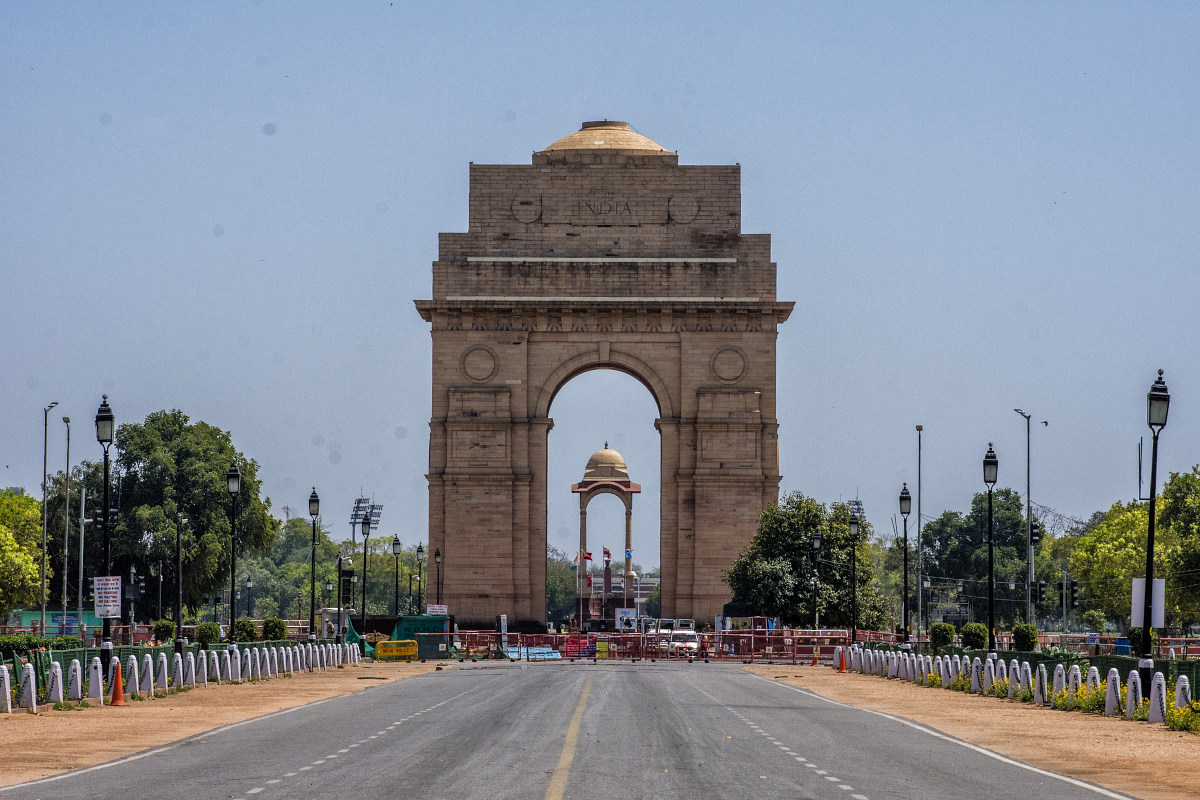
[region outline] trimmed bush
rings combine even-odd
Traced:
[[[269,617],[263,620],[262,636],[264,640],[283,640],[287,638],[287,629],[286,622],[282,619],[275,617]]]
[[[948,646],[953,643],[955,633],[955,629],[952,624],[944,622],[939,622],[933,624],[930,628],[930,642],[935,654],[939,654],[942,648]]]
[[[206,645],[210,645],[220,640],[220,625],[216,622],[210,621],[201,623],[196,628],[196,640],[200,643]]]
[[[1013,642],[1013,646],[1015,650],[1030,652],[1035,651],[1038,646],[1038,631],[1035,624],[1029,623],[1018,623],[1013,626],[1012,632]]]
[[[961,633],[963,646],[968,649],[975,650],[979,650],[983,649],[987,646],[988,638],[988,628],[982,623],[975,622],[965,624],[962,629]]]
[[[164,619],[160,619],[154,623],[153,632],[154,639],[161,644],[173,640],[175,635],[175,626],[173,621]]]
[[[1131,626],[1128,632],[1128,637],[1130,644],[1130,651],[1131,655],[1141,655],[1144,651],[1142,642],[1143,636],[1143,630],[1141,627]],[[1155,647],[1158,643],[1159,633],[1158,629],[1152,629],[1151,636],[1151,642]],[[1147,693],[1149,691],[1144,689]]]
[[[235,640],[239,642],[250,642],[259,640],[259,631],[255,622],[250,617],[242,617],[235,620],[233,631]]]

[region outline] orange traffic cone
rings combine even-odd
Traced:
[[[110,704],[112,706],[125,706],[123,699],[123,682],[122,671],[119,664],[114,675],[112,697]]]
[[[845,652],[845,647],[843,646],[839,653],[840,657],[839,662],[839,673],[844,675],[847,671],[846,667]]]

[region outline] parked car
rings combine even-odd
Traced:
[[[678,631],[672,634],[668,647],[668,657],[681,658],[694,658],[698,655],[699,645],[699,635],[693,631]]]

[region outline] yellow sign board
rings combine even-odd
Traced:
[[[418,656],[417,642],[413,640],[402,640],[398,641],[380,641],[375,646],[375,654],[378,661],[416,661]]]

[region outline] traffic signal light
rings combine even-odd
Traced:
[[[1066,595],[1064,590],[1065,584],[1061,581],[1056,584],[1058,595],[1058,601],[1057,606],[1061,608],[1064,604],[1066,599]]]
[[[1031,521],[1030,526],[1030,531],[1029,536],[1031,544],[1036,544],[1041,540],[1041,534],[1040,527],[1036,521]]]
[[[1047,585],[1045,581],[1038,581],[1037,588],[1037,601],[1041,602],[1045,600],[1046,592]]]
[[[1073,609],[1078,607],[1078,593],[1079,581],[1073,578],[1070,582],[1070,607]]]

